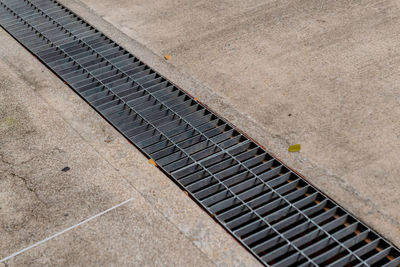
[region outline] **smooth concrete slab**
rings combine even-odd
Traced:
[[[170,180],[156,168],[148,163],[147,159],[67,86],[1,29],[0,63],[2,76],[0,108],[2,124],[0,146],[1,159],[0,164],[0,181],[4,183],[0,190],[3,205],[0,210],[6,215],[0,221],[4,225],[18,225],[7,238],[0,240],[0,259],[115,205],[133,196],[135,200],[128,205],[114,210],[115,220],[109,215],[103,215],[85,225],[80,226],[9,260],[6,264],[93,265],[107,264],[136,265],[181,265],[258,266],[259,262],[239,244]],[[31,218],[31,226],[25,226],[13,217],[36,217],[42,214],[47,218],[52,211],[55,215],[48,220],[44,220],[36,229],[37,222]],[[28,189],[32,188],[46,201],[46,205],[38,206],[39,201],[33,202],[34,194]],[[23,179],[7,178],[13,171],[25,179],[31,187],[27,188]],[[45,148],[59,147],[64,152],[46,152]],[[25,190],[23,201],[14,193]],[[71,169],[65,172],[61,171],[66,165]],[[19,216],[15,209],[23,211]]]
[[[400,244],[400,203],[398,171],[398,160],[400,153],[400,94],[398,89],[400,84],[400,52],[399,3],[393,0],[379,1],[303,1],[295,0],[282,2],[257,0],[251,1],[226,0],[222,1],[178,1],[172,0],[131,1],[123,0],[113,1],[97,0],[67,1],[61,0],[65,4],[151,65],[245,131],[291,166],[301,172],[307,179],[350,211],[398,245]],[[303,146],[300,153],[290,155],[287,151],[288,146],[299,142]],[[173,56],[169,62],[161,62],[165,53]]]

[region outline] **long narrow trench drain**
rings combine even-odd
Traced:
[[[139,149],[151,159],[244,246],[265,265],[284,266],[398,266],[400,262],[400,251],[379,235],[326,196],[224,120],[93,27],[54,0],[0,0],[0,25],[64,81]]]

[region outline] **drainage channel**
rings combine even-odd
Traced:
[[[185,92],[56,1],[50,0],[0,0],[0,25],[65,82],[182,188],[261,262],[270,266],[400,266],[400,251],[382,237],[349,213],[220,117]]]

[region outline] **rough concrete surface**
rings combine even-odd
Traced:
[[[60,0],[66,5],[146,62],[225,117],[305,176],[308,180],[343,206],[396,244],[400,246],[400,172],[398,167],[400,160],[400,49],[400,7],[397,1],[298,1],[224,0],[220,1],[140,0]],[[169,248],[165,264],[191,264],[195,262],[223,265],[256,265],[256,261],[223,230],[192,202],[166,177],[146,162],[145,158],[68,88],[2,31],[0,56],[1,62],[0,154],[1,196],[0,237],[0,257],[5,256],[114,205],[132,196],[140,198],[141,208],[133,202],[14,258],[10,263],[33,263],[78,264],[77,258],[86,264],[110,263],[108,254],[122,253],[121,264],[129,262],[135,253],[143,252],[143,261],[149,260],[153,252],[170,245],[166,236],[131,213],[149,210],[156,222],[162,215],[165,229],[171,229],[171,237],[181,241]],[[150,251],[141,251],[134,243],[139,240],[131,237],[138,233],[125,224],[135,224],[136,219],[143,227],[139,236],[145,237],[153,231],[161,241],[155,245],[143,243]],[[301,153],[289,154],[286,147],[297,142],[302,145]],[[134,247],[133,252],[119,246],[119,240]],[[162,58],[166,53],[173,57],[167,63]],[[61,169],[68,165],[71,171],[63,173]],[[184,257],[180,263],[173,255]],[[181,254],[183,246],[188,253]]]
[[[1,47],[0,52],[0,260],[27,247],[131,198],[130,202],[12,258],[6,261],[6,265],[119,265],[152,266],[166,265],[170,266],[205,265],[238,266],[259,264],[252,256],[192,201],[168,178],[147,162],[146,158],[118,133],[68,87],[2,30],[0,30]]]
[[[63,2],[134,53],[242,129],[289,165],[302,173],[307,179],[350,211],[398,245],[400,244],[400,182],[399,178],[400,142],[400,52],[399,3],[395,1],[263,1],[259,0],[245,1],[230,0],[218,1],[179,1],[175,0],[131,1],[123,0],[113,1],[97,0],[67,1]],[[290,155],[287,151],[288,146],[299,142],[303,146],[300,153]],[[114,26],[137,42],[129,42],[126,37],[112,30]],[[173,58],[166,63],[159,62],[166,53]],[[98,19],[99,14],[106,22]]]

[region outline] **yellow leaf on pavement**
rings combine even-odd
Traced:
[[[289,146],[288,151],[291,152],[299,152],[301,150],[301,146],[300,144],[297,144]]]

